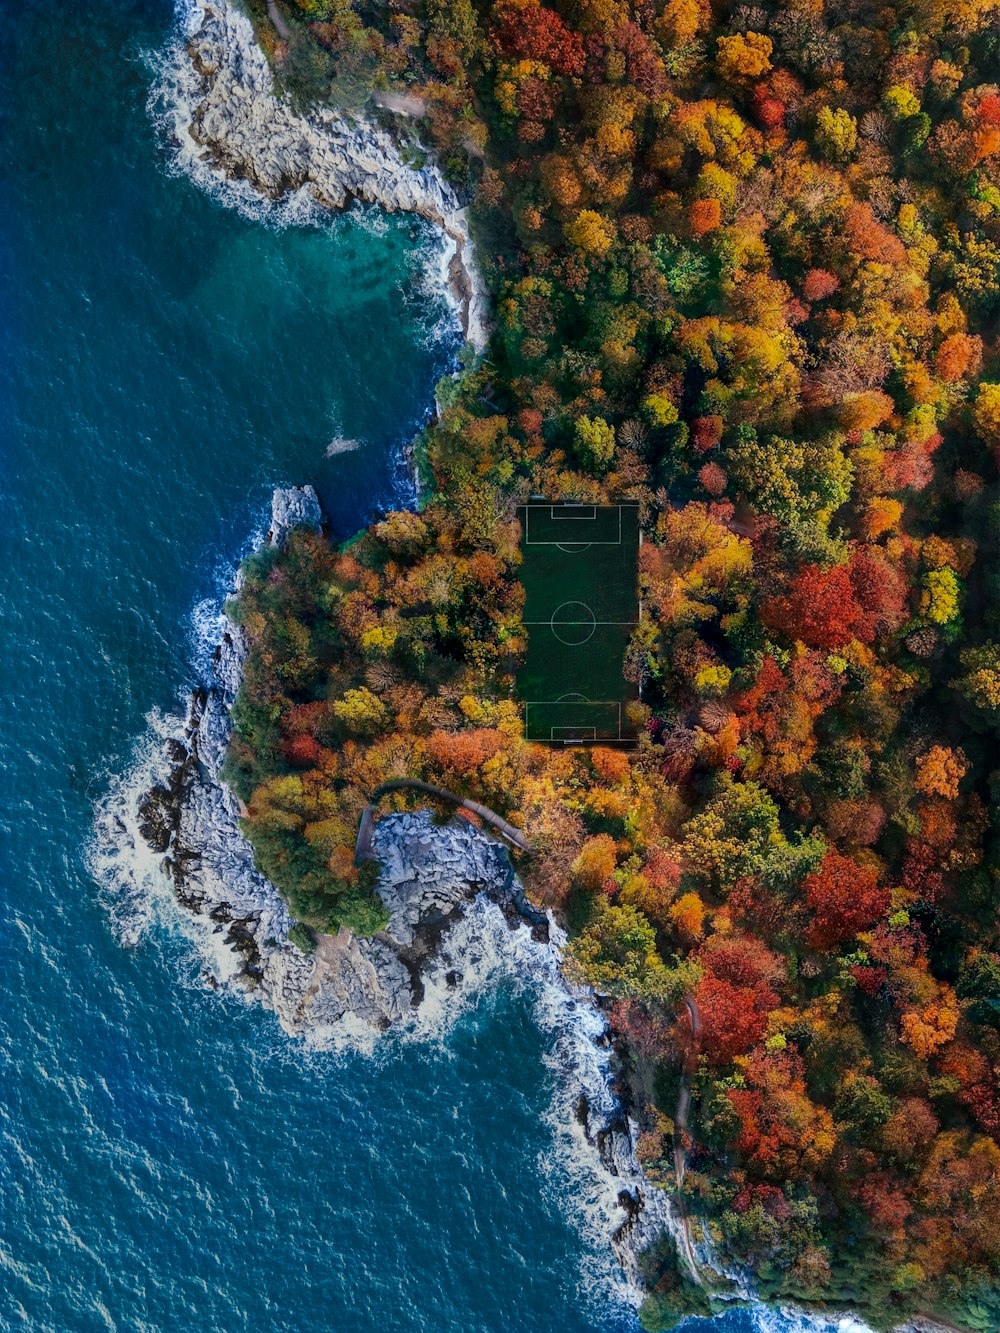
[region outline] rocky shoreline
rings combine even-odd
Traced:
[[[487,291],[476,266],[467,209],[432,160],[420,167],[406,164],[392,135],[363,113],[344,114],[320,108],[303,115],[276,95],[271,70],[257,42],[249,19],[227,0],[203,0],[185,11],[183,30],[162,74],[158,96],[159,119],[167,121],[183,166],[196,180],[240,183],[263,199],[274,201],[304,197],[324,209],[342,209],[355,199],[395,211],[413,212],[440,228],[448,240],[441,273],[459,311],[464,337],[479,351],[487,342]]]
[[[210,682],[193,689],[182,733],[164,741],[164,776],[137,801],[137,828],[151,851],[162,858],[161,865],[181,906],[225,929],[223,943],[242,959],[233,979],[260,996],[292,1036],[351,1017],[379,1032],[406,1017],[423,999],[422,965],[466,904],[482,892],[501,907],[512,926],[525,922],[541,940],[548,940],[548,919],[528,904],[515,878],[505,848],[485,838],[463,820],[439,827],[427,813],[388,816],[376,826],[375,847],[382,868],[377,889],[390,914],[386,928],[370,939],[356,939],[345,931],[335,937],[320,935],[315,955],[308,956],[287,940],[291,920],[277,890],[254,867],[252,849],[239,829],[240,803],[221,778],[230,731],[229,712],[238,691],[247,646],[238,627],[229,624],[215,651]],[[275,491],[268,542],[279,546],[296,525],[320,526],[320,507],[311,486]]]
[[[581,1020],[585,1070],[568,1105],[576,1126],[614,1186],[618,1214],[611,1245],[641,1299],[637,1259],[665,1231],[678,1238],[680,1224],[665,1193],[646,1181],[636,1156],[637,1130],[606,1020],[594,996],[571,987],[562,976],[560,956],[564,937],[556,924],[529,904],[514,874],[506,850],[460,819],[439,826],[427,812],[387,816],[376,825],[375,846],[381,868],[377,889],[389,912],[388,926],[375,937],[320,936],[315,953],[307,956],[287,936],[292,923],[278,891],[254,867],[252,849],[239,829],[240,803],[220,778],[229,735],[229,712],[238,691],[246,649],[239,628],[227,624],[214,655],[211,680],[193,691],[182,727],[164,740],[156,781],[139,796],[131,823],[157,858],[179,903],[217,937],[232,965],[205,974],[210,985],[236,984],[274,1011],[286,1033],[320,1041],[367,1040],[392,1028],[403,1029],[426,1006],[428,992],[460,993],[464,955],[484,921],[483,905],[500,910],[507,932],[532,941],[531,965]],[[440,228],[449,240],[441,271],[459,312],[464,336],[479,351],[487,344],[487,292],[475,264],[467,211],[433,164],[418,168],[405,164],[391,135],[364,115],[317,110],[301,115],[275,95],[272,75],[248,19],[227,0],[204,0],[190,8],[169,72],[172,131],[187,171],[205,184],[205,174],[271,201],[307,200],[324,209],[341,209],[356,200],[417,214]],[[269,541],[278,545],[299,523],[321,526],[320,508],[311,486],[275,492]],[[918,1315],[898,1326],[897,1333],[949,1333],[947,1326]],[[839,1318],[816,1313],[802,1317],[817,1327]],[[697,1245],[699,1261],[711,1267],[710,1245]]]
[[[119,820],[120,828],[133,827],[157,859],[176,899],[222,947],[204,973],[208,985],[238,987],[274,1011],[286,1033],[325,1045],[368,1044],[380,1034],[419,1022],[422,1007],[461,1001],[463,989],[476,967],[484,933],[510,938],[498,951],[519,949],[539,981],[549,987],[574,1033],[560,1032],[568,1115],[610,1179],[618,1214],[610,1243],[627,1274],[635,1281],[639,1254],[674,1222],[666,1195],[645,1181],[635,1155],[637,1129],[622,1103],[607,1026],[590,993],[570,986],[561,974],[562,933],[557,924],[528,901],[510,863],[507,849],[459,817],[438,825],[427,811],[384,816],[375,827],[374,844],[381,867],[376,889],[389,911],[388,926],[370,939],[347,932],[319,936],[315,953],[305,954],[288,938],[292,922],[277,889],[254,867],[252,849],[239,828],[240,802],[220,778],[229,736],[229,711],[236,697],[246,650],[240,630],[228,625],[214,654],[210,679],[193,691],[183,726],[165,739],[153,784],[135,795],[133,816]],[[274,492],[269,542],[279,545],[298,524],[320,525],[320,507],[311,486]]]

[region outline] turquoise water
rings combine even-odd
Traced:
[[[376,1056],[310,1054],[283,1036],[270,1014],[205,989],[194,948],[179,931],[157,927],[134,949],[123,948],[85,860],[96,800],[129,764],[151,709],[170,710],[192,675],[191,608],[219,595],[220,579],[261,524],[272,486],[315,479],[337,531],[346,534],[380,507],[407,498],[399,448],[422,420],[434,383],[455,351],[455,332],[422,275],[430,238],[412,221],[344,217],[323,228],[278,229],[241,216],[174,175],[144,107],[153,77],[149,55],[165,44],[172,16],[163,1],[23,2],[5,4],[0,129],[2,252],[2,610],[4,634],[0,737],[0,1328],[40,1331],[379,1330],[633,1330],[634,1313],[618,1298],[604,1242],[585,1230],[586,1192],[558,1154],[550,1115],[554,1077],[531,986],[498,985],[440,1041],[382,1044]],[[324,458],[334,436],[361,440],[359,450]],[[717,1326],[749,1327],[740,1313]]]

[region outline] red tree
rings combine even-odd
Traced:
[[[872,925],[888,908],[890,901],[889,891],[878,884],[876,871],[830,849],[818,868],[807,876],[804,882],[805,902],[813,917],[806,931],[806,940],[811,949],[827,950],[854,937],[858,932]]]
[[[713,935],[700,950],[699,962],[706,972],[717,978],[745,988],[763,987],[770,991],[778,988],[786,976],[786,968],[780,957],[769,949],[763,942],[748,934]]]
[[[509,5],[500,5],[496,11],[497,19],[494,29],[495,42],[503,53],[546,63],[559,73],[570,76],[581,76],[585,67],[585,51],[580,35],[570,30],[556,12],[541,6],[519,8]]]
[[[898,629],[907,617],[908,587],[905,577],[886,558],[879,548],[860,548],[853,557],[849,567],[849,578],[860,609],[860,614],[854,629],[856,637],[868,643],[877,636]]]
[[[616,47],[626,57],[628,81],[646,97],[653,98],[660,96],[666,88],[666,79],[662,62],[649,38],[635,22],[627,19],[615,28],[612,35]]]
[[[719,200],[714,198],[706,198],[693,201],[689,209],[689,224],[693,236],[700,237],[718,228],[721,221],[721,205]]]
[[[728,478],[726,472],[714,461],[703,466],[698,473],[698,478],[705,490],[714,496],[721,495],[725,490]]]
[[[888,1173],[877,1173],[866,1180],[859,1189],[859,1198],[877,1230],[890,1235],[899,1235],[903,1233],[906,1221],[912,1212],[912,1207],[903,1191],[892,1180]]]
[[[985,1131],[1000,1140],[1000,1093],[995,1074],[984,1054],[975,1048],[955,1041],[942,1051],[939,1066],[941,1074],[955,1080],[959,1085],[958,1098],[969,1110]]]
[[[876,218],[870,205],[866,203],[855,203],[848,209],[845,219],[845,231],[851,250],[860,257],[886,264],[901,264],[906,258],[906,250],[899,238]]]
[[[762,129],[769,132],[784,128],[787,106],[778,98],[772,95],[766,84],[760,84],[754,89],[751,99],[753,110]]]
[[[778,995],[766,988],[747,989],[711,975],[705,975],[695,989],[694,996],[701,1018],[701,1049],[711,1064],[721,1065],[750,1050],[765,1034],[769,1012],[778,1004]]]
[[[871,997],[877,995],[888,979],[888,974],[885,968],[877,966],[855,964],[851,966],[849,970],[855,981],[863,993]]]
[[[693,423],[693,442],[698,451],[705,452],[711,449],[717,447],[721,440],[723,428],[723,420],[721,416],[709,416],[696,418]]]
[[[761,619],[771,628],[813,647],[831,649],[843,646],[853,638],[862,620],[862,610],[857,601],[848,566],[842,565],[827,569],[811,564],[806,566],[792,579],[789,594],[770,599],[761,609]]]
[[[819,268],[813,268],[807,272],[803,280],[802,293],[807,301],[813,302],[825,299],[834,293],[840,285],[839,280],[832,272]]]
[[[694,994],[701,1021],[700,1047],[712,1064],[724,1064],[753,1047],[765,1034],[769,1012],[779,1003],[778,986],[785,975],[785,969],[780,959],[761,942],[743,934],[710,940],[700,951],[698,960],[705,970]]]
[[[282,747],[288,762],[294,766],[308,769],[314,767],[318,760],[322,751],[318,742],[311,736],[307,734],[300,734],[285,742]]]
[[[502,734],[487,728],[477,728],[456,732],[438,730],[431,733],[426,742],[428,754],[435,765],[442,769],[465,775],[477,772],[503,746]]]
[[[980,98],[975,118],[980,126],[1000,128],[1000,95],[994,92],[990,92],[985,94]]]

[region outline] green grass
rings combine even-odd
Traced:
[[[544,741],[598,740],[627,741],[632,738],[624,706],[635,697],[635,688],[623,679],[623,661],[628,640],[639,618],[637,571],[639,530],[637,506],[553,505],[537,502],[520,508],[522,564],[520,572],[526,600],[523,616],[528,643],[525,661],[518,676],[518,689],[525,706],[526,737]]]

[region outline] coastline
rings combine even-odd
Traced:
[[[374,940],[321,936],[313,957],[287,940],[292,921],[277,889],[258,872],[239,826],[240,803],[220,778],[229,736],[229,711],[237,695],[246,649],[240,632],[217,607],[202,607],[199,630],[210,659],[182,714],[156,718],[135,763],[99,804],[91,866],[123,943],[137,944],[154,915],[181,925],[203,961],[202,982],[270,1008],[287,1034],[322,1048],[370,1050],[388,1029],[403,1039],[424,1039],[447,1028],[484,990],[502,980],[536,989],[535,1018],[552,1037],[554,1157],[582,1192],[581,1228],[609,1249],[626,1275],[612,1279],[627,1303],[638,1306],[646,1295],[637,1271],[640,1252],[675,1224],[666,1194],[646,1182],[636,1155],[638,1128],[622,1107],[608,1022],[589,992],[570,986],[561,973],[562,931],[528,906],[504,850],[460,819],[439,827],[426,815],[385,817],[379,824],[377,846],[384,868],[378,889],[390,904],[390,926]],[[179,14],[179,35],[162,59],[148,109],[173,144],[173,170],[256,219],[304,224],[356,200],[415,213],[440,228],[445,239],[437,269],[471,347],[480,352],[488,339],[487,292],[476,267],[465,207],[432,164],[417,170],[404,164],[389,134],[361,116],[344,119],[326,111],[298,117],[274,96],[271,74],[248,20],[225,0],[204,0]],[[316,494],[308,487],[275,493],[268,539],[279,544],[297,522],[321,523]],[[415,887],[421,892],[416,921],[409,907]]]
[[[105,804],[104,842],[115,838],[127,866],[153,862],[155,877],[182,911],[203,962],[202,982],[272,1010],[286,1034],[321,1049],[373,1051],[389,1034],[406,1041],[438,1038],[492,986],[513,978],[537,992],[534,1019],[551,1039],[550,1069],[556,1088],[547,1119],[554,1137],[556,1168],[582,1184],[581,1230],[604,1243],[626,1277],[618,1293],[636,1307],[646,1298],[639,1262],[646,1248],[668,1234],[683,1255],[682,1220],[667,1192],[648,1180],[637,1156],[639,1130],[621,1057],[600,996],[565,980],[561,966],[566,935],[551,915],[529,907],[504,847],[459,817],[438,825],[427,811],[384,816],[375,827],[375,844],[382,867],[377,890],[391,913],[388,927],[372,938],[320,935],[314,955],[303,954],[288,938],[292,921],[277,889],[255,868],[252,847],[239,829],[240,803],[221,776],[230,731],[229,712],[238,690],[246,651],[241,632],[219,609],[215,622],[220,632],[206,677],[191,693],[187,715],[166,731],[153,762]],[[320,507],[311,486],[274,492],[267,542],[278,545],[298,523],[321,524]],[[871,1333],[869,1326],[848,1312],[763,1305],[795,1323],[796,1333]],[[921,1315],[896,1325],[894,1333],[957,1333],[954,1329]],[[719,1272],[733,1283],[728,1305],[754,1304],[753,1287],[745,1274]],[[711,1243],[705,1231],[692,1239],[700,1268],[714,1269]]]
[[[427,812],[384,816],[375,828],[381,869],[377,890],[391,913],[389,925],[375,937],[320,936],[314,955],[303,954],[288,938],[292,921],[278,891],[254,866],[252,848],[239,829],[240,804],[220,776],[229,738],[229,712],[238,690],[245,651],[241,632],[218,611],[214,621],[218,634],[209,669],[191,694],[186,714],[162,721],[153,749],[99,807],[93,871],[128,904],[135,896],[155,894],[178,905],[202,962],[202,982],[272,1010],[286,1034],[321,1049],[370,1051],[390,1032],[404,1040],[423,1040],[447,1030],[483,993],[505,979],[533,992],[536,1020],[553,1041],[548,1063],[556,1088],[549,1116],[557,1166],[582,1185],[586,1206],[579,1225],[607,1245],[625,1274],[624,1298],[637,1306],[644,1297],[637,1264],[643,1249],[677,1226],[667,1194],[646,1181],[637,1157],[638,1129],[619,1093],[617,1061],[607,1021],[591,992],[565,981],[560,961],[566,936],[554,920],[528,905],[504,847],[460,818],[439,826]],[[275,491],[268,541],[279,544],[299,522],[319,525],[320,509],[311,487]],[[122,930],[126,942],[138,943],[141,932]]]
[[[440,230],[444,241],[439,267],[441,281],[457,308],[464,338],[480,353],[488,340],[488,291],[476,265],[467,209],[432,160],[418,168],[405,163],[391,134],[362,113],[343,115],[323,108],[300,114],[275,95],[273,76],[247,17],[227,0],[198,0],[180,13],[178,34],[162,61],[148,109],[170,139],[174,154],[174,169],[231,204],[255,215],[263,207],[280,205],[290,221],[304,221],[360,202],[419,215]]]
[[[253,867],[252,852],[238,828],[239,804],[220,778],[228,735],[228,713],[239,685],[244,652],[238,631],[229,625],[216,649],[212,682],[195,690],[181,734],[170,736],[162,796],[137,813],[147,845],[164,859],[177,898],[188,911],[213,923],[209,928],[235,962],[214,984],[233,982],[257,994],[290,1035],[363,1044],[391,1026],[408,1024],[428,996],[446,1002],[462,988],[454,965],[467,938],[456,927],[482,925],[490,904],[504,916],[508,930],[533,934],[539,923],[517,922],[508,870],[493,862],[495,845],[453,821],[444,831],[421,817],[391,816],[381,821],[380,855],[394,867],[379,891],[399,890],[399,908],[405,918],[403,887],[422,883],[413,872],[414,857],[448,867],[452,877],[428,876],[433,886],[407,940],[400,921],[391,922],[386,950],[349,937],[322,937],[314,960],[287,942],[289,916],[276,890]],[[479,351],[486,344],[486,294],[475,266],[467,219],[455,194],[432,167],[416,171],[403,163],[388,134],[360,116],[347,121],[326,112],[298,118],[274,98],[269,71],[246,19],[223,0],[211,0],[192,11],[183,53],[200,86],[192,123],[191,175],[209,171],[214,180],[244,185],[262,197],[300,207],[342,208],[357,200],[416,213],[441,228],[447,240],[441,266],[468,340]],[[636,1255],[659,1234],[676,1226],[667,1194],[645,1182],[635,1154],[636,1129],[614,1091],[608,1026],[594,1000],[572,990],[559,973],[560,932],[550,922],[551,940],[543,942],[551,963],[568,998],[600,1019],[601,1029],[587,1039],[608,1054],[605,1089],[612,1103],[582,1093],[577,1123],[609,1175],[624,1184],[617,1201],[625,1217],[612,1240],[615,1252],[634,1281]],[[306,496],[303,508],[281,491],[270,534],[277,543],[297,519],[282,518],[285,511],[319,522]],[[897,1326],[898,1333],[946,1333],[949,1327],[918,1315]],[[833,1328],[844,1314],[802,1313],[803,1326]],[[200,849],[191,830],[196,823],[209,839]],[[251,132],[261,134],[264,157],[257,157]],[[336,152],[323,151],[323,134],[333,137]],[[232,115],[232,107],[249,102],[248,114]]]

